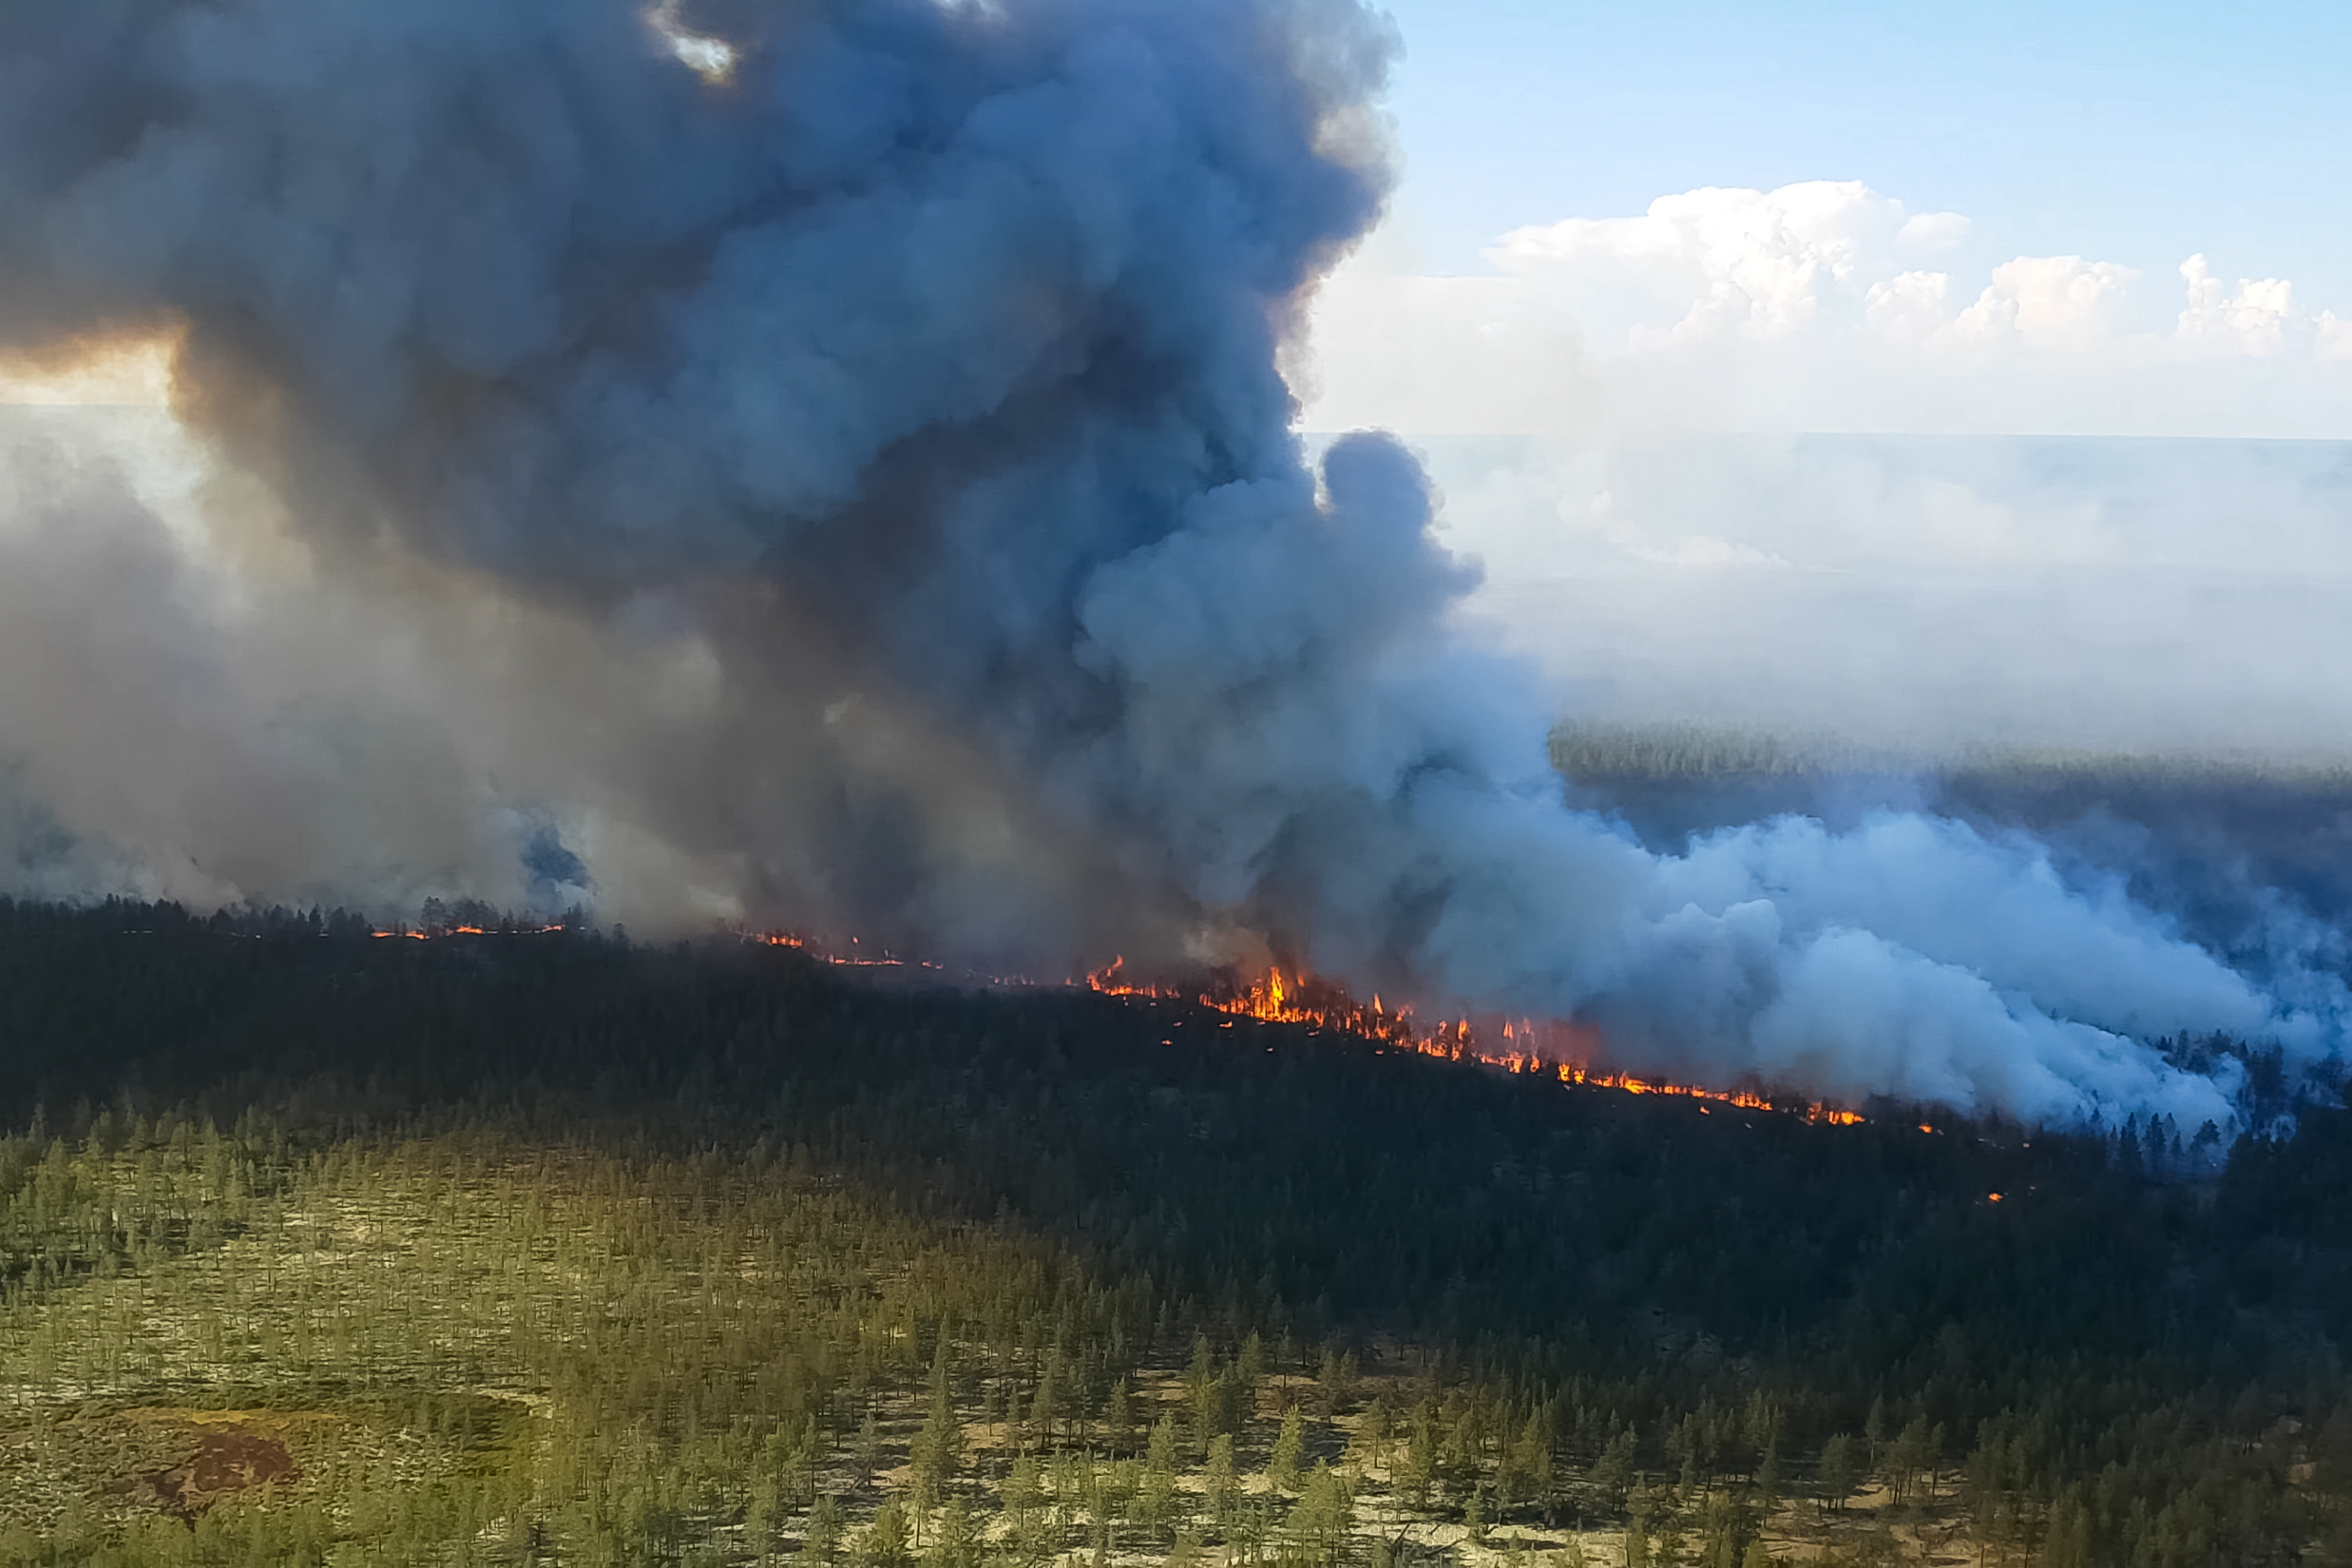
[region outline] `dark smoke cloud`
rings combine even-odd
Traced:
[[[659,18],[606,0],[21,0],[0,15],[0,335],[28,349],[95,332],[179,331],[178,411],[220,455],[198,540],[125,484],[67,474],[29,484],[4,536],[31,672],[0,684],[0,743],[20,769],[20,875],[243,896],[593,893],[602,909],[674,927],[719,914],[812,922],[1048,975],[1119,951],[1157,964],[1282,951],[1350,981],[1455,1004],[1596,1021],[1636,1061],[2064,1119],[2148,1111],[2228,1121],[2230,1082],[2179,1071],[2135,1041],[2186,1030],[2273,1038],[2308,1063],[2337,1049],[2343,986],[2293,953],[2233,969],[2116,884],[2064,876],[2037,839],[1882,813],[1843,832],[1784,817],[1656,854],[1609,819],[1565,809],[1543,750],[1549,701],[1531,673],[1463,640],[1454,611],[1476,573],[1433,544],[1428,485],[1394,442],[1354,436],[1307,463],[1276,361],[1307,289],[1378,214],[1386,179],[1377,100],[1393,40],[1349,0],[886,0],[676,6]]]

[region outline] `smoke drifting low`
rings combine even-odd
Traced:
[[[1615,819],[1569,809],[1544,752],[1552,704],[1534,672],[1476,643],[1454,612],[1478,574],[1434,542],[1428,483],[1396,442],[1355,435],[1307,462],[1276,361],[1309,288],[1377,216],[1387,180],[1376,103],[1394,41],[1349,0],[849,0],[679,5],[660,13],[608,1],[23,0],[0,21],[0,338],[26,353],[168,335],[177,425],[113,435],[31,420],[14,439],[0,553],[0,745],[13,770],[15,880],[36,890],[403,902],[425,889],[516,904],[593,896],[603,915],[675,928],[717,916],[809,924],[1042,975],[1125,952],[1138,966],[1283,957],[1425,1004],[1591,1021],[1627,1064],[2072,1120],[2154,1112],[2229,1124],[2232,1082],[2173,1067],[2140,1041],[2217,1032],[2274,1042],[2306,1066],[2334,1057],[2350,998],[2309,943],[2215,956],[2118,882],[2061,873],[2040,841],[1930,816],[1878,813],[1845,831],[1783,817],[1655,853]]]

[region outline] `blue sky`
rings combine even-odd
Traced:
[[[1308,430],[1391,428],[1417,443],[1444,496],[1449,539],[1488,568],[1479,612],[1558,679],[1590,718],[1742,724],[1931,750],[1988,742],[2345,757],[2352,741],[2352,0],[2224,6],[1996,1],[1974,5],[1386,0],[1405,43],[1390,101],[1406,171],[1389,226],[1323,285],[1297,373]]]
[[[2352,206],[2342,194],[2352,161],[2352,4],[2020,3],[2004,0],[1974,5],[1646,3],[1568,4],[1531,0],[1389,0],[1407,47],[1392,100],[1408,163],[1403,203],[1429,271],[1477,271],[1479,248],[1507,229],[1566,218],[1635,215],[1656,197],[1707,185],[1777,186],[1807,180],[1859,180],[1918,210],[1955,209],[1974,220],[1971,248],[1987,256],[2080,254],[2160,272],[2201,251],[2222,274],[2289,277],[2308,299],[2352,305]]]
[[[2352,0],[2207,7],[1993,1],[1972,6],[1390,0],[1405,47],[1390,102],[1405,179],[1384,230],[1327,285],[1316,306],[1310,428],[1381,425],[1427,432],[1567,431],[1595,421],[1746,430],[2352,438],[2352,208],[2341,194],[2352,157]]]

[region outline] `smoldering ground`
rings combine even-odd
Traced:
[[[11,503],[0,736],[15,768],[18,881],[57,892],[131,887],[197,900],[592,897],[603,913],[669,927],[726,917],[820,925],[1047,976],[1123,951],[1139,966],[1281,953],[1329,975],[1447,1005],[1590,1020],[1631,1062],[2067,1120],[2144,1111],[2230,1121],[2231,1064],[2186,1072],[2141,1042],[2188,1031],[2273,1042],[2305,1069],[2333,1061],[2347,999],[2307,944],[2217,954],[2112,878],[2071,879],[2042,841],[1923,813],[1879,813],[1845,831],[1782,817],[1661,855],[1617,820],[1567,807],[1544,752],[1553,697],[1532,668],[1491,651],[1456,614],[1478,571],[1437,542],[1427,480],[1394,441],[1354,436],[1307,460],[1276,360],[1311,286],[1377,216],[1387,178],[1378,100],[1394,39],[1348,0],[726,3],[643,10],[600,0],[387,7],[350,0],[31,0],[0,18],[0,334],[28,353],[107,333],[172,341],[173,436],[94,442],[48,430],[19,444]]]

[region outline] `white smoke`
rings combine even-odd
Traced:
[[[2297,946],[2232,968],[2116,887],[2070,881],[2038,845],[1916,816],[1873,818],[1852,832],[1778,820],[1655,855],[1606,817],[1567,809],[1545,755],[1552,692],[1463,626],[1477,570],[1442,547],[1423,469],[1392,440],[1352,436],[1307,462],[1276,361],[1310,286],[1376,218],[1385,186],[1376,107],[1390,35],[1348,0],[1011,0],[986,7],[854,0],[791,8],[571,0],[388,9],[357,0],[34,0],[0,17],[0,335],[34,350],[94,332],[180,334],[171,385],[200,479],[176,499],[50,456],[14,462],[0,740],[22,792],[17,883],[210,898],[594,895],[604,911],[678,927],[715,915],[820,923],[1038,973],[1126,952],[1141,966],[1274,947],[1347,982],[1451,1004],[1594,1021],[1634,1061],[2066,1120],[2147,1111],[2227,1121],[2229,1085],[2170,1068],[2138,1039],[2222,1031],[2323,1058],[2340,1040],[2343,989]],[[1779,214],[1787,256],[1717,272],[1716,316],[1769,337],[1801,326],[1807,288],[1854,265],[1805,212]],[[2074,283],[2016,280],[2019,333]],[[1893,222],[1885,244],[1933,250],[1948,221]]]

